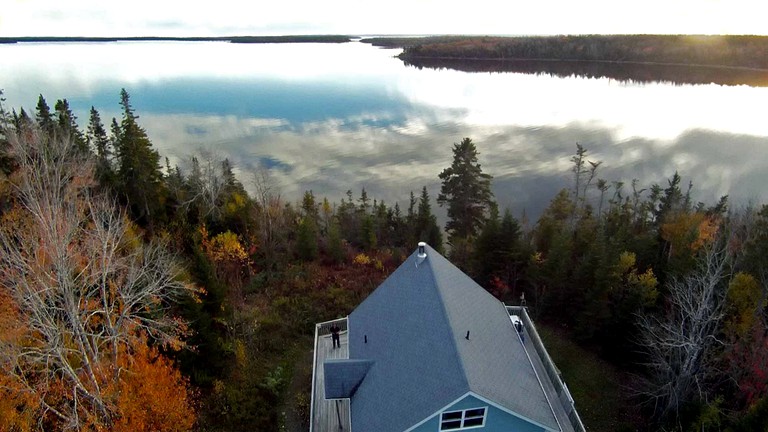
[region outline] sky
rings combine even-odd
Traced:
[[[378,34],[499,34],[503,35],[564,34],[768,34],[768,27],[765,23],[768,0],[516,0],[377,0],[285,0],[263,1],[224,0],[208,1],[186,0],[141,0],[123,1],[99,0],[0,0],[0,37],[41,36],[219,36],[242,35],[331,34],[367,35]]]

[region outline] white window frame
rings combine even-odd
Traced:
[[[459,431],[484,427],[488,412],[488,406],[481,407],[475,407],[462,410],[457,410],[445,411],[441,413],[438,425],[438,431]],[[467,417],[467,412],[470,411],[478,410],[483,409],[482,422],[480,425],[466,426],[464,425],[467,420],[473,420],[481,417],[477,416]],[[443,429],[443,423],[460,421],[460,427],[451,429]],[[454,414],[457,413],[461,413],[461,418],[449,419],[444,420],[444,415],[449,414]]]

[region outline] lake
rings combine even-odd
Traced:
[[[578,142],[589,150],[589,160],[602,161],[597,177],[625,183],[625,196],[634,177],[641,187],[665,183],[676,171],[693,184],[693,200],[713,203],[721,195],[730,194],[732,203],[764,200],[768,174],[768,126],[764,108],[768,100],[768,87],[625,81],[619,79],[518,72],[468,72],[407,66],[394,56],[401,50],[381,49],[357,42],[342,44],[233,44],[222,42],[120,42],[0,45],[0,88],[5,90],[6,107],[33,111],[39,94],[43,94],[51,107],[59,97],[68,99],[84,130],[91,105],[99,110],[105,124],[120,114],[119,91],[125,87],[156,149],[176,164],[202,148],[231,159],[242,182],[250,188],[251,173],[259,167],[266,168],[286,199],[297,200],[306,189],[337,202],[349,188],[358,196],[363,186],[372,197],[406,205],[409,191],[418,192],[424,184],[435,199],[441,187],[437,175],[452,162],[452,145],[470,136],[477,145],[483,169],[494,177],[493,190],[501,208],[508,207],[516,214],[536,218],[560,189],[572,186],[571,159]]]

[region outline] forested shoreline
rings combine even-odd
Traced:
[[[299,367],[311,346],[314,323],[346,315],[410,254],[419,240],[440,250],[498,299],[517,305],[523,295],[535,320],[552,326],[634,378],[619,407],[641,405],[642,422],[624,418],[617,430],[759,430],[768,420],[768,334],[766,304],[768,241],[768,207],[757,203],[732,209],[726,196],[713,203],[696,203],[693,183],[685,184],[678,172],[665,179],[637,179],[628,184],[600,177],[602,162],[591,159],[587,148],[578,144],[570,157],[572,180],[557,194],[537,221],[521,221],[497,204],[491,192],[492,177],[481,170],[482,145],[466,137],[453,144],[453,163],[435,176],[443,183],[438,197],[431,197],[425,188],[412,192],[406,205],[376,200],[362,186],[336,201],[307,191],[298,202],[285,201],[266,167],[236,178],[231,161],[198,151],[175,167],[160,156],[140,122],[126,90],[120,94],[121,117],[105,123],[94,106],[83,129],[64,98],[50,107],[41,94],[34,111],[0,106],[0,364],[0,422],[14,430],[277,430],[298,428],[309,418],[309,375]],[[449,219],[443,230],[438,226],[432,205],[445,207]],[[598,409],[581,414],[588,428]]]
[[[419,38],[374,38],[362,40],[377,46],[403,47],[400,58],[416,65],[422,59],[560,60],[643,63],[654,64],[712,66],[768,70],[768,59],[764,54],[768,49],[768,36],[648,35],[564,35],[560,36],[532,36],[510,37],[484,36],[442,36]]]
[[[243,43],[343,43],[351,41],[351,37],[344,35],[285,35],[281,36],[234,36],[212,37],[175,37],[153,36],[119,37],[65,37],[43,36],[15,37],[0,37],[0,44],[29,43],[66,43],[81,42],[100,43],[113,42],[170,41],[193,42],[220,42]]]

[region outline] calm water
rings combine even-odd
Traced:
[[[765,118],[767,87],[631,83],[605,78],[558,77],[520,73],[475,73],[407,67],[393,56],[400,51],[378,49],[361,43],[256,45],[217,43],[123,43],[99,44],[34,44],[0,45],[0,88],[5,89],[6,107],[33,109],[41,92],[52,106],[57,98],[68,98],[84,129],[90,106],[96,106],[106,123],[119,113],[119,90],[126,88],[145,128],[161,154],[176,163],[202,147],[232,160],[246,186],[255,167],[266,166],[285,197],[296,200],[305,189],[338,201],[349,188],[357,195],[362,187],[379,200],[406,202],[410,190],[418,191],[425,184],[435,198],[439,190],[438,173],[450,164],[452,144],[468,136],[477,143],[483,168],[494,176],[493,189],[501,206],[536,217],[560,188],[571,186],[570,161],[577,141],[590,150],[590,159],[603,161],[598,177],[627,183],[637,177],[642,187],[664,182],[677,170],[694,184],[694,199],[709,202],[726,193],[736,202],[763,201],[768,177],[768,122]]]

